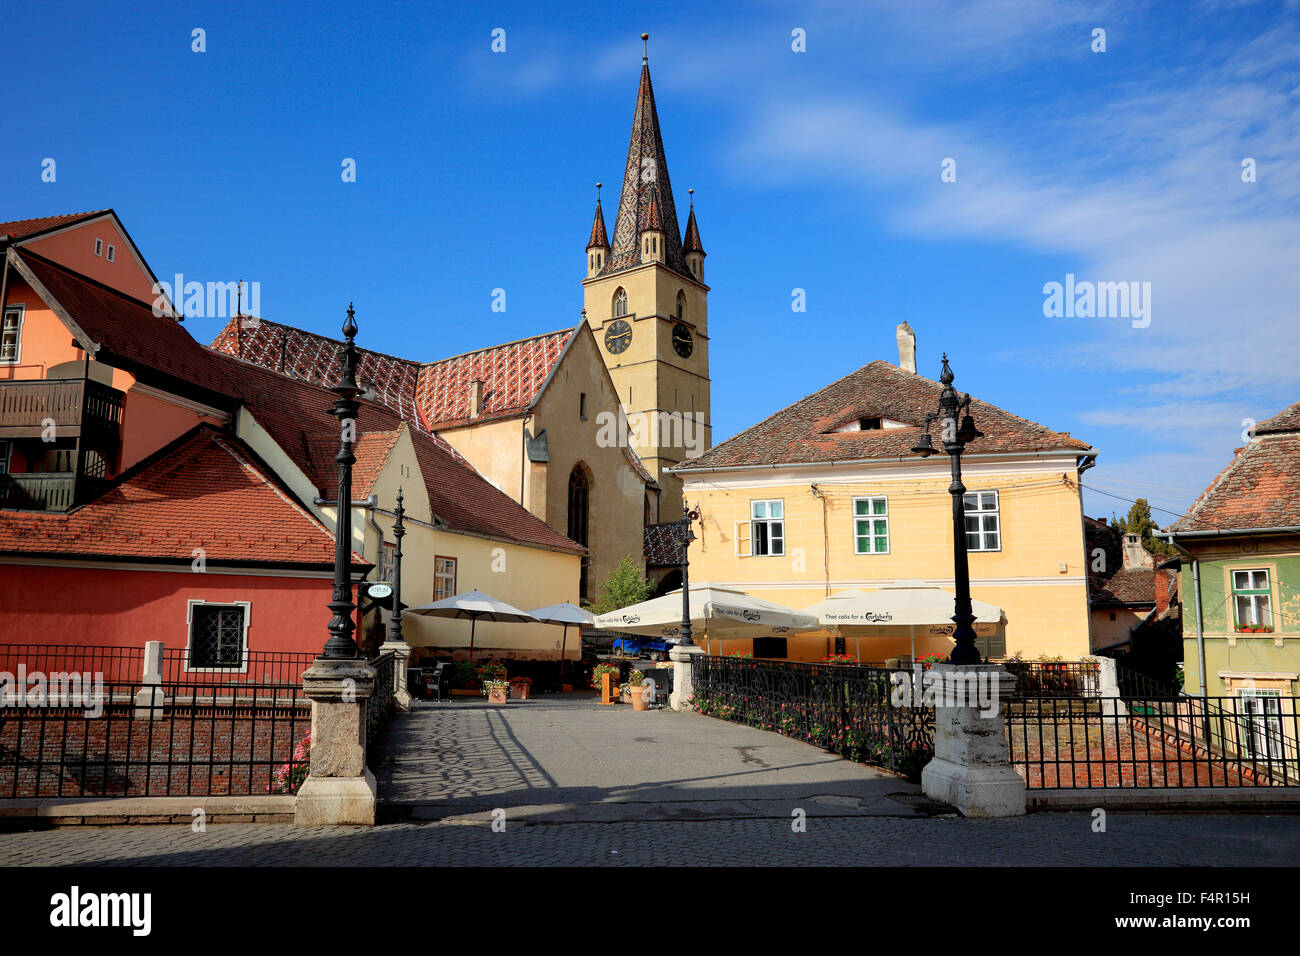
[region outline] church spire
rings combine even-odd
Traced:
[[[633,267],[641,263],[640,235],[649,227],[652,211],[658,215],[658,226],[665,234],[665,248],[662,260],[675,271],[689,275],[681,246],[681,235],[676,214],[649,69],[648,53],[644,56],[611,252],[604,274]],[[643,42],[649,38],[643,33]]]
[[[703,249],[695,216],[693,201],[693,188],[687,191],[691,194],[690,209],[686,228],[683,238],[683,249],[685,253],[694,253],[705,254]]]
[[[587,248],[589,250],[601,248],[608,249],[609,245],[600,197],[600,190],[602,185],[599,181],[596,185],[597,189],[597,200],[595,213],[589,241]]]

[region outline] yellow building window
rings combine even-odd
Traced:
[[[889,552],[888,508],[886,496],[870,496],[853,498],[854,517],[855,554],[885,554]]]
[[[968,493],[964,496],[965,526],[968,551],[979,551],[994,552],[1001,551],[999,497],[998,491],[981,491]]]
[[[448,557],[435,557],[435,589],[434,600],[443,600],[455,595],[457,562],[456,558]]]
[[[783,500],[778,499],[751,501],[751,521],[752,555],[757,556],[777,556],[784,555],[784,525]]]

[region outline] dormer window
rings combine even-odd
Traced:
[[[859,419],[859,429],[863,431],[872,430],[879,430],[883,428],[881,417],[867,417]]]
[[[621,287],[616,290],[613,300],[613,313],[614,317],[625,317],[628,313],[628,300],[626,291]]]

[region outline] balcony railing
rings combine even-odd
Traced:
[[[90,379],[21,381],[0,383],[0,438],[42,437],[44,431],[52,422],[58,437],[77,437],[87,431],[116,435],[121,423],[123,392]]]
[[[70,472],[59,473],[0,474],[0,508],[45,511],[65,511],[73,506],[76,487],[75,474]]]

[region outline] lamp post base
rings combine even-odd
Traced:
[[[669,697],[669,705],[673,711],[691,710],[691,701],[694,695],[692,669],[692,657],[706,653],[703,649],[695,645],[682,646],[678,645],[669,650],[669,657],[673,664],[673,690]]]

